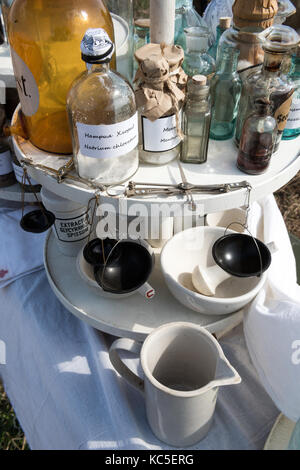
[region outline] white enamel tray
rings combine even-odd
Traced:
[[[166,323],[177,321],[185,321],[194,323],[207,328],[212,333],[218,333],[232,328],[242,320],[242,311],[226,316],[205,316],[187,309],[177,302],[167,288],[160,270],[158,259],[153,273],[149,281],[158,293],[152,300],[148,301],[138,294],[120,300],[106,299],[100,296],[97,288],[90,286],[82,280],[76,266],[76,258],[64,256],[58,251],[56,240],[53,234],[50,230],[45,243],[44,256],[45,268],[50,285],[55,294],[68,311],[97,329],[116,336],[131,338],[142,342],[152,330]]]
[[[197,184],[218,184],[240,182],[246,180],[252,185],[251,198],[252,202],[274,192],[289,182],[300,169],[300,136],[293,140],[281,142],[279,149],[272,157],[270,167],[263,175],[247,175],[236,168],[237,150],[233,140],[221,141],[209,141],[208,159],[206,163],[201,165],[183,164],[184,171],[189,182]],[[68,181],[58,184],[55,178],[36,168],[28,167],[29,174],[44,187],[60,196],[86,205],[95,192],[85,185]],[[243,188],[239,190],[221,194],[194,194],[194,200],[202,205],[204,215],[243,206],[246,200],[247,190]],[[181,182],[180,173],[176,162],[172,162],[168,165],[160,166],[141,164],[137,172],[131,179],[137,182],[172,184]],[[28,158],[35,164],[42,164],[56,169],[65,164],[70,157],[53,155],[35,148],[30,142],[18,137],[14,137],[13,141],[16,154],[19,160]],[[111,197],[102,192],[101,199],[103,203],[108,203],[115,206],[119,213],[127,214],[130,207],[138,202],[142,202],[148,209],[158,204],[165,204],[184,203],[187,198],[176,196],[166,198],[162,196],[124,198],[123,196],[117,197]],[[123,194],[121,188],[117,194]]]

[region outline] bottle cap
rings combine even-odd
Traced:
[[[229,17],[220,17],[219,22],[219,24],[222,29],[226,29],[230,28],[231,22],[231,18]]]
[[[104,29],[100,28],[94,29],[88,29],[85,34],[81,42],[81,46],[82,60],[88,63],[94,64],[95,63],[107,63],[111,61],[115,48],[113,43]]]

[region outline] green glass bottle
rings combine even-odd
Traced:
[[[224,49],[218,60],[217,67],[217,71],[211,82],[211,91],[212,119],[210,133],[210,138],[217,140],[226,140],[232,138],[234,133],[239,100],[241,95],[242,83],[238,73],[237,72],[237,68],[239,53],[239,49]]]
[[[231,18],[229,17],[221,17],[219,20],[219,24],[216,29],[216,39],[213,45],[209,48],[208,53],[210,55],[216,60],[219,41],[222,35],[230,26],[231,22]]]
[[[300,46],[298,46],[296,53],[292,59],[292,67],[290,72],[288,76],[291,79],[295,86],[295,91],[293,95],[293,98],[285,129],[283,133],[283,139],[288,140],[293,139],[300,135]]]

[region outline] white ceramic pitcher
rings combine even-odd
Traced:
[[[238,373],[229,363],[216,339],[206,329],[191,323],[177,322],[164,325],[155,330],[148,336],[143,345],[133,340],[127,339],[118,339],[112,345],[109,352],[111,362],[116,370],[132,385],[144,393],[148,420],[150,427],[158,439],[172,446],[182,447],[191,446],[205,437],[211,426],[217,398],[218,387],[228,385],[241,383],[241,379]],[[122,361],[119,354],[119,350],[129,351],[140,356],[141,364],[144,374],[144,380],[133,373]]]

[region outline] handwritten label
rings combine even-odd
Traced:
[[[3,152],[0,151],[0,174],[1,176],[6,175],[12,172],[13,170],[10,150],[7,150]]]
[[[299,94],[293,99],[290,111],[288,117],[286,127],[286,129],[296,129],[300,128],[300,91],[299,89]]]
[[[58,240],[65,242],[77,242],[82,240],[88,237],[90,230],[90,226],[89,221],[88,212],[86,212],[75,218],[65,219],[60,219],[56,218],[55,223],[55,232]]]
[[[152,122],[142,115],[141,120],[142,120],[143,144],[143,150],[151,152],[161,152],[170,150],[174,148],[181,142],[181,138],[177,135],[176,118],[175,114],[170,116],[161,118],[156,120],[157,121]]]
[[[133,150],[138,144],[138,124],[137,113],[129,119],[112,125],[88,125],[80,123],[77,123],[77,129],[81,154],[88,157],[97,158],[112,158],[121,156],[126,154]]]
[[[11,47],[11,54],[15,78],[16,78],[17,87],[19,98],[21,103],[22,111],[26,116],[30,116],[34,115],[37,111],[39,107],[39,91],[34,77],[27,65]]]

